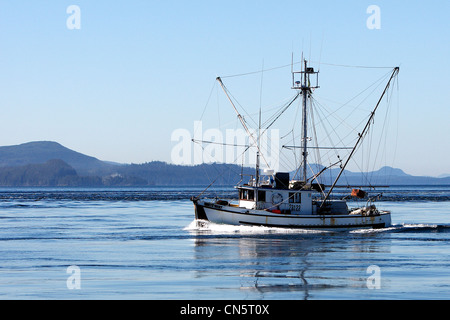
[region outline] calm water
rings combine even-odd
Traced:
[[[384,201],[379,202],[379,207],[393,211],[393,227],[374,231],[361,230],[328,232],[289,230],[255,227],[236,227],[211,225],[205,228],[197,228],[193,222],[193,207],[188,197],[198,193],[200,189],[147,188],[141,189],[0,189],[0,299],[240,299],[301,299],[450,299],[450,186],[442,187],[396,187],[384,191]],[[226,189],[218,192],[232,195],[233,190]]]

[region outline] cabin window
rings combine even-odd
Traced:
[[[266,192],[264,191],[260,191],[259,189],[258,194],[258,201],[260,201],[265,202],[266,200]]]
[[[300,193],[296,192],[298,193],[289,193],[289,203],[301,203],[301,193]]]
[[[241,189],[239,193],[240,197],[240,200],[247,200],[254,201],[255,194],[254,190],[251,190]]]

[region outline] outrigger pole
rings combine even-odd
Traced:
[[[223,83],[220,77],[217,77],[216,80],[218,81],[226,95],[237,115],[241,123],[248,135],[252,138],[255,145],[257,149],[257,157],[256,161],[257,165],[256,172],[256,186],[258,186],[259,180],[259,159],[260,155],[262,156],[267,166],[269,167],[269,165],[263,155],[261,154],[259,144],[255,137],[254,136],[250,131],[247,126],[242,116],[237,109],[229,95],[226,88]]]
[[[384,96],[388,89],[393,78],[397,75],[399,71],[399,67],[395,67],[387,84],[373,111],[372,112],[362,132],[357,134],[359,137],[357,141],[345,163],[341,168],[341,169],[338,175],[330,189],[326,195],[319,209],[320,209],[324,206],[325,202],[329,197],[329,196],[336,185],[345,168],[353,155],[362,139],[365,135],[370,125],[370,123],[374,117],[376,111]]]

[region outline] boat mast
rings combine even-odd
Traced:
[[[303,75],[303,79],[302,92],[303,99],[302,118],[302,152],[303,164],[302,162],[303,170],[303,180],[306,185],[307,179],[307,138],[308,140],[307,133],[307,100],[310,93],[310,89],[307,84],[307,72],[306,74],[307,66],[307,62],[308,61],[304,60],[305,71]]]
[[[308,100],[311,96],[312,92],[311,89],[319,88],[318,83],[318,70],[316,73],[312,67],[308,67],[306,58],[301,62],[303,62],[304,66],[304,70],[297,72],[292,71],[293,77],[293,85],[292,89],[300,90],[303,97],[302,112],[302,138],[301,142],[302,154],[302,181],[306,184],[308,179],[307,176],[307,155],[308,157],[307,146],[308,139],[307,132],[308,127],[307,124],[307,110]],[[315,86],[311,86],[310,79],[311,74],[316,75],[316,82]],[[295,75],[300,73],[300,80],[295,81]]]

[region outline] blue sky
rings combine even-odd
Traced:
[[[313,60],[325,63],[372,66],[400,66],[398,138],[395,165],[410,174],[434,176],[450,172],[449,80],[450,68],[450,3],[446,1],[203,1],[159,1],[155,0],[75,1],[50,0],[46,1],[0,0],[0,109],[2,113],[0,131],[0,145],[10,145],[39,140],[56,141],[72,149],[105,160],[127,163],[141,163],[154,160],[170,161],[173,131],[181,127],[193,131],[194,121],[199,120],[217,76],[247,72],[289,64],[292,51],[298,57],[302,51]],[[343,101],[352,95],[340,96],[333,83],[348,83],[348,90],[354,93],[380,76],[377,72],[357,73],[358,78],[351,77],[342,70],[322,65],[321,74],[325,94],[333,94],[337,100]],[[285,92],[275,95],[285,87],[289,92],[290,68],[281,73],[264,73],[264,102],[270,103],[286,96]],[[69,30],[65,24],[70,15],[65,10],[71,5],[78,5],[81,11],[81,29]],[[366,22],[370,15],[365,11],[371,4],[381,8],[381,29],[367,29]],[[239,93],[243,100],[251,98]]]

